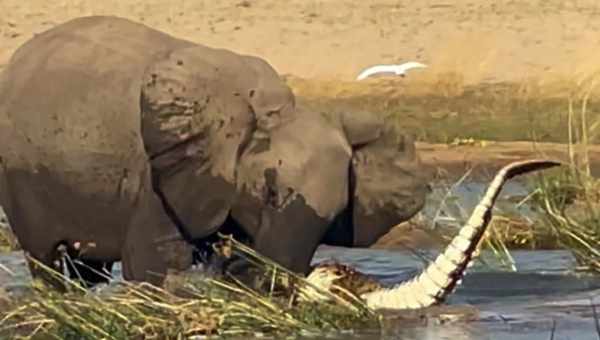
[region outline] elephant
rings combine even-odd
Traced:
[[[229,231],[241,234],[251,247],[289,269],[307,275],[312,257],[320,243],[352,247],[368,246],[394,226],[412,217],[421,210],[430,187],[412,138],[387,124],[380,116],[366,112],[322,113],[296,106],[294,94],[270,64],[263,59],[178,39],[139,23],[117,17],[95,16],[73,19],[35,36],[16,51],[0,77],[0,202],[23,249],[28,253],[31,274],[51,282],[43,265],[62,272],[64,254],[80,261],[65,261],[70,275],[92,285],[108,279],[98,271],[110,271],[113,263],[121,260],[124,279],[161,284],[168,270],[184,270],[192,266],[198,248],[218,232]]]

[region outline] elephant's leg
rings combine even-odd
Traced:
[[[99,283],[108,283],[110,279],[112,271],[113,262],[108,262],[86,259],[73,259],[66,261],[67,269],[69,273],[69,277],[73,280],[82,280],[86,287],[90,288]]]
[[[123,276],[126,280],[145,281],[157,285],[161,285],[167,273],[167,269],[184,270],[190,267],[193,261],[193,246],[184,240],[177,227],[167,214],[159,198],[150,188],[146,188],[140,195],[135,209],[135,213],[128,229],[122,256]]]
[[[0,164],[0,181],[2,196],[2,204],[12,226],[12,229],[25,252],[27,264],[32,278],[39,279],[50,286],[60,290],[65,290],[64,281],[61,276],[63,272],[63,262],[57,248],[62,241],[60,233],[60,222],[52,212],[48,210],[46,197],[40,193],[44,187],[35,182],[32,186],[30,177],[20,173],[9,178],[2,164]]]

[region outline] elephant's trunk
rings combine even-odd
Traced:
[[[391,288],[381,289],[361,295],[370,307],[376,309],[416,309],[431,306],[443,302],[447,296],[451,293],[462,278],[467,268],[473,259],[474,253],[491,219],[493,205],[504,184],[514,176],[559,165],[561,163],[545,160],[527,160],[529,161],[514,162],[502,168],[497,174],[480,202],[475,208],[466,225],[462,227],[458,234],[441,254],[419,275],[409,281],[400,284]]]

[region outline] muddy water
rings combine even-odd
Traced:
[[[591,305],[596,305],[600,314],[600,277],[575,275],[571,270],[576,264],[568,251],[514,251],[513,255],[517,272],[488,264],[476,263],[455,293],[448,299],[449,308],[473,306],[479,312],[467,321],[453,320],[460,317],[460,312],[448,312],[449,321],[442,323],[436,318],[420,322],[390,322],[390,326],[384,335],[365,332],[358,334],[345,334],[333,338],[346,339],[442,339],[463,340],[496,339],[500,340],[539,339],[550,339],[554,328],[554,339],[599,340]],[[369,249],[351,249],[331,247],[320,247],[314,259],[315,263],[330,259],[349,264],[366,273],[374,276],[386,284],[393,285],[413,276],[424,266],[424,261],[407,252]],[[460,198],[460,205],[454,204],[437,215],[437,209],[428,209],[425,214],[431,219],[436,215],[441,222],[456,223],[455,218],[469,213],[485,186],[479,183],[467,183],[457,187],[453,194]],[[11,292],[21,291],[30,279],[21,252],[0,254],[0,262],[5,268],[0,270],[0,286]],[[506,197],[527,194],[525,187],[517,182],[511,182],[504,192],[499,205],[499,209],[514,209],[515,204],[508,201]],[[437,188],[431,200],[437,202],[444,193]],[[524,214],[532,214],[525,205],[516,210]],[[492,259],[492,255],[483,253],[483,258]],[[434,257],[436,252],[430,251],[425,254]],[[436,207],[440,204],[430,204]]]
[[[555,339],[598,339],[590,305],[593,300],[600,313],[600,277],[576,276],[569,271],[574,265],[574,260],[568,251],[517,251],[512,253],[519,271],[511,272],[476,264],[447,303],[454,306],[473,305],[479,310],[479,315],[471,322],[451,322],[443,325],[433,321],[408,327],[400,322],[390,333],[390,338],[398,337],[407,339],[549,339],[555,321]],[[423,262],[410,254],[405,252],[365,249],[342,249],[331,247],[322,247],[314,258],[316,262],[335,257],[340,262],[352,264],[360,270],[375,276],[388,284],[398,283],[416,274],[423,266]],[[370,339],[377,338],[370,335],[364,335],[358,338]]]
[[[508,340],[525,339],[549,339],[554,326],[556,339],[598,339],[594,323],[593,312],[590,305],[593,301],[600,313],[600,277],[577,276],[569,272],[574,265],[573,257],[567,251],[517,251],[513,253],[519,272],[509,272],[478,265],[474,266],[448,303],[452,307],[474,306],[478,311],[478,315],[468,321],[452,321],[453,313],[460,319],[462,312],[448,312],[450,321],[442,324],[436,319],[418,323],[392,322],[385,335],[365,333],[336,337],[342,339],[435,339],[471,340],[488,339]],[[315,262],[333,258],[341,262],[350,264],[388,284],[395,284],[413,276],[423,267],[423,262],[406,252],[366,249],[349,249],[330,247],[321,247],[315,257]],[[0,262],[11,270],[12,275],[0,270],[0,286],[12,292],[22,290],[29,278],[21,252],[0,255]]]

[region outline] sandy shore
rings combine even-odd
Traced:
[[[270,0],[108,0],[104,1],[78,0],[47,1],[43,0],[2,0],[0,4],[0,65],[5,64],[15,48],[35,34],[74,17],[89,15],[117,15],[132,19],[183,38],[213,46],[261,56],[273,64],[279,72],[306,78],[352,79],[365,67],[372,64],[416,60],[432,65],[427,72],[432,74],[451,71],[459,73],[467,83],[508,80],[517,81],[527,78],[545,78],[593,72],[600,65],[596,56],[600,50],[600,2],[593,0],[564,1],[560,0],[519,1],[515,0],[460,0],[456,1],[434,0],[413,1],[403,0],[290,0],[286,1]]]

